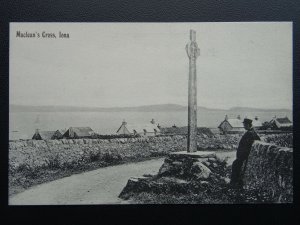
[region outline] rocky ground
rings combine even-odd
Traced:
[[[230,188],[230,186],[226,185],[219,185],[208,186],[199,190],[199,192],[189,193],[172,193],[174,194],[166,193],[154,193],[142,192],[132,197],[131,199],[138,204],[239,204],[262,203],[274,203],[270,200],[270,196],[263,194],[258,190],[252,189],[247,189],[239,190]]]
[[[120,194],[120,198],[127,200],[129,199],[141,203],[153,203],[157,204],[166,203],[219,203],[229,203],[233,201],[231,197],[226,192],[228,186],[230,170],[227,166],[226,160],[222,160],[218,158],[213,154],[207,153],[211,154],[205,158],[198,158],[188,157],[181,155],[170,155],[165,160],[157,175],[151,176],[147,176],[129,179],[127,184]]]
[[[240,204],[247,203],[263,203],[292,202],[292,194],[285,194],[285,191],[276,192],[277,184],[272,183],[278,179],[272,175],[276,169],[269,165],[269,173],[264,175],[264,171],[259,171],[266,177],[271,177],[268,190],[265,189],[265,185],[250,185],[247,181],[243,188],[234,187],[229,184],[231,170],[231,166],[228,166],[226,159],[221,159],[217,156],[211,155],[204,157],[195,158],[187,154],[187,156],[183,155],[171,154],[165,160],[157,175],[140,177],[129,179],[127,184],[120,194],[120,198],[127,200],[131,200],[138,203],[161,204],[213,204],[236,203]],[[292,182],[287,178],[291,177],[290,172],[284,179],[286,183],[283,185],[286,187]],[[261,149],[270,149],[268,145],[256,146]],[[266,163],[261,162],[256,158],[256,164],[267,165]],[[262,153],[266,155],[270,153]],[[281,161],[285,160],[281,157]],[[278,198],[278,194],[282,196]]]

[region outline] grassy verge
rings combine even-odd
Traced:
[[[271,195],[266,193],[259,190],[251,189],[234,189],[227,185],[213,185],[205,190],[200,191],[197,193],[188,193],[184,194],[176,193],[171,194],[161,193],[163,194],[141,192],[132,196],[130,200],[136,204],[238,204],[261,203],[274,203]]]

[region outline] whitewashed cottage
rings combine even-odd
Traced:
[[[227,114],[225,117],[225,118],[218,127],[220,130],[220,132],[225,134],[226,133],[230,134],[231,133],[240,133],[245,132],[244,126],[243,123],[243,119],[242,121],[240,116],[239,116],[236,118],[228,118]],[[263,126],[261,120],[260,122],[257,116],[253,119],[252,120],[252,124],[254,128],[258,129]],[[251,119],[250,117],[249,119]]]
[[[161,132],[159,128],[159,125],[155,123],[154,119],[153,119],[149,122],[151,123],[143,124],[129,124],[124,120],[119,128],[116,133],[119,135],[132,135],[151,136],[156,136],[160,134]]]

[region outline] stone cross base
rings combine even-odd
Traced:
[[[218,161],[217,160],[215,152],[211,151],[202,151],[190,152],[183,151],[171,153],[166,157],[164,163],[159,171],[158,176],[170,176],[180,177],[203,177],[208,178],[211,171],[207,166],[214,162]]]
[[[180,152],[170,153],[166,158],[158,173],[149,177],[137,177],[129,179],[127,184],[120,194],[119,197],[123,199],[129,199],[142,193],[159,194],[166,194],[166,193],[174,195],[192,193],[198,193],[207,190],[210,186],[210,184],[215,185],[223,185],[229,181],[221,171],[225,171],[226,163],[225,164],[217,158],[215,152],[209,151],[200,151],[188,153],[184,151]]]

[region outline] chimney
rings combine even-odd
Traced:
[[[237,119],[241,120],[241,116],[239,115],[238,114]]]
[[[127,121],[126,123],[125,119],[123,119],[122,125],[127,125]]]
[[[155,124],[155,121],[152,117],[152,121],[151,119],[150,123]]]
[[[225,118],[226,122],[228,119],[228,115],[226,115]]]
[[[255,116],[255,120],[258,120],[258,116]]]

